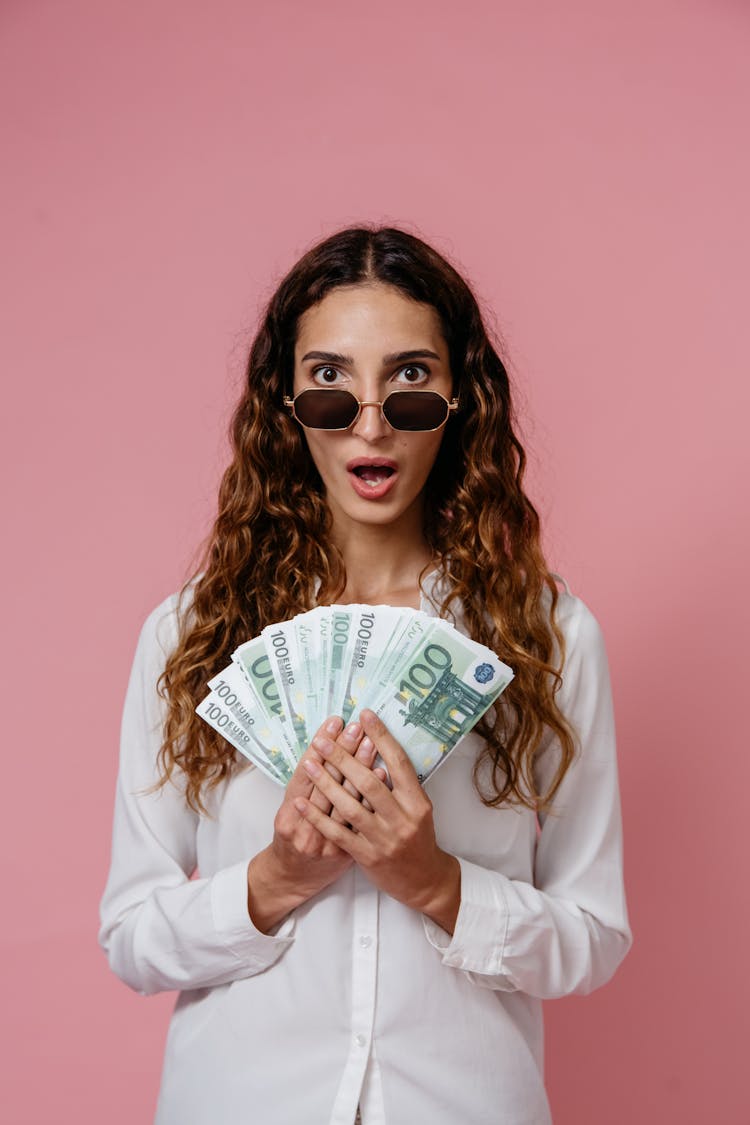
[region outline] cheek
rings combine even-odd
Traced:
[[[324,476],[330,457],[330,450],[327,444],[325,437],[311,433],[305,433],[304,438],[309,456],[317,469],[321,476]]]
[[[416,466],[421,475],[427,476],[437,457],[442,441],[442,434],[433,435],[429,434],[424,436],[420,441],[420,447],[415,453]]]

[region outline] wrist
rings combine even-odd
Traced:
[[[416,908],[448,933],[453,934],[460,906],[461,880],[461,868],[457,858],[449,853],[441,851],[437,876],[430,886],[428,895]]]
[[[249,861],[247,872],[247,883],[248,887],[247,906],[249,917],[258,930],[266,933],[281,922],[288,914],[305,900],[307,896],[296,887],[292,885],[274,853],[272,844]]]

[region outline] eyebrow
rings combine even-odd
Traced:
[[[387,354],[383,358],[383,366],[398,362],[404,362],[421,358],[429,357],[440,361],[441,357],[431,349],[416,349]],[[353,357],[343,355],[339,353],[314,350],[306,353],[302,358],[303,363],[309,360],[320,360],[332,364],[337,364],[343,366],[355,366]]]

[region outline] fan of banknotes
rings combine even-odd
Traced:
[[[403,747],[423,783],[438,768],[462,736],[474,726],[513,678],[513,672],[493,652],[462,634],[448,622],[416,610],[382,605],[335,605],[318,607],[287,621],[265,627],[260,635],[240,645],[232,654],[232,662],[208,683],[210,692],[195,711],[268,777],[285,787],[321,723],[335,714],[347,722],[366,707],[376,712]]]

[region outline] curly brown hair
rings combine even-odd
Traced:
[[[541,551],[538,513],[522,489],[526,455],[516,434],[507,371],[486,332],[477,301],[465,280],[438,252],[414,235],[401,229],[372,225],[343,229],[312,247],[285,276],[268,303],[248,356],[244,391],[231,420],[232,460],[221,480],[217,516],[191,579],[182,587],[178,604],[178,638],[157,685],[168,704],[159,759],[161,787],[178,767],[184,773],[186,801],[195,811],[206,812],[200,790],[217,785],[237,763],[234,749],[194,713],[208,680],[230,661],[232,650],[268,625],[337,599],[345,588],[344,562],[331,536],[331,519],[320,478],[298,425],[283,408],[283,396],[291,392],[298,319],[336,286],[381,282],[395,287],[412,299],[434,307],[440,319],[461,408],[449,421],[425,490],[425,537],[448,587],[439,612],[447,615],[455,598],[462,607],[468,632],[514,668],[515,678],[477,729],[486,741],[475,765],[475,786],[485,804],[519,803],[540,811],[547,809],[575,753],[573,732],[555,702],[565,655],[564,637],[554,619],[559,590]],[[537,792],[533,766],[547,730],[558,739],[559,765],[546,793]],[[479,784],[479,766],[488,761],[490,786]]]

